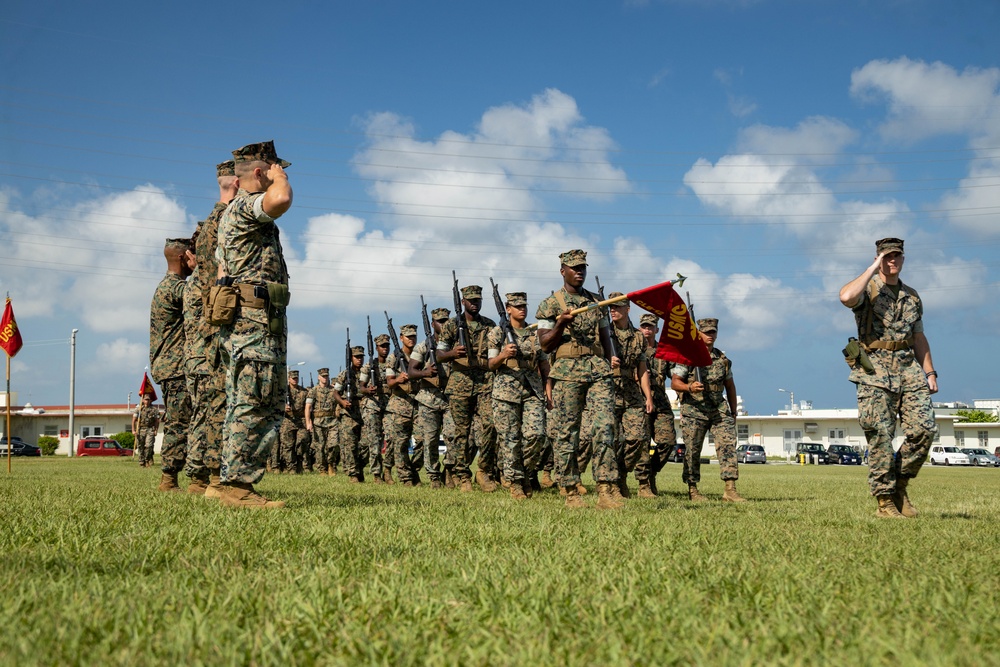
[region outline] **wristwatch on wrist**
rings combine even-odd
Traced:
[[[925,374],[928,378],[932,376],[936,378],[938,377],[938,374],[936,370],[931,370],[933,371],[928,372]]]

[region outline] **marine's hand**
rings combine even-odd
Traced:
[[[696,381],[689,383],[688,387],[688,391],[692,393],[698,393],[703,391],[704,387],[703,383]]]
[[[619,368],[621,364],[620,359],[616,356],[612,356],[611,361],[611,366],[614,370],[615,369]]]
[[[575,318],[571,310],[568,308],[557,317],[556,322],[556,327],[564,327],[570,324]]]
[[[272,181],[283,180],[287,180],[287,176],[284,170],[280,164],[274,163],[269,166],[267,177]]]
[[[930,394],[934,394],[938,392],[938,379],[936,375],[930,375],[927,379]]]
[[[517,346],[511,343],[509,343],[504,346],[503,353],[505,359],[511,359],[516,357],[518,349]]]

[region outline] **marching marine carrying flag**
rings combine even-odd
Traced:
[[[673,288],[673,283],[669,281],[627,294],[630,301],[659,317],[664,321],[655,356],[661,359],[694,367],[710,366],[712,362],[710,353],[698,334],[698,330],[684,301]]]
[[[154,387],[152,383],[149,379],[147,373],[144,373],[139,392],[140,403],[143,396],[147,394],[151,395],[153,401],[157,401],[157,395]]]
[[[0,345],[9,357],[14,357],[23,345],[22,339],[15,319],[10,298],[8,296],[6,303],[2,319],[0,322]]]

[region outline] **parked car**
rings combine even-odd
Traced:
[[[818,464],[827,464],[829,461],[826,451],[821,443],[807,443],[801,442],[796,444],[796,456],[805,455],[807,458],[807,463],[810,458],[815,457]]]
[[[738,462],[746,464],[751,463],[756,463],[767,464],[767,457],[764,448],[760,445],[751,445],[745,444],[737,447],[736,454]]]
[[[829,464],[852,465],[860,465],[862,462],[862,458],[851,446],[840,444],[831,444],[827,450],[827,460]]]
[[[1000,459],[983,448],[962,448],[961,452],[965,454],[969,457],[971,465],[975,466],[992,467],[996,467],[1000,466]]]
[[[88,456],[133,456],[133,449],[123,447],[115,440],[103,437],[88,437],[79,439],[77,450],[77,456],[81,457]]]
[[[970,460],[968,456],[962,452],[959,448],[953,446],[933,445],[931,449],[929,457],[932,465],[970,465]]]
[[[669,462],[681,463],[684,461],[685,445],[681,444],[678,444],[671,447],[667,453],[666,460]]]
[[[15,436],[11,438],[10,453],[11,456],[41,456],[41,449],[35,445],[28,444],[18,437]],[[6,436],[0,439],[0,457],[6,457],[8,453],[7,450],[8,448]]]

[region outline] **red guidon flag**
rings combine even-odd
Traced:
[[[10,298],[7,298],[3,315],[0,321],[0,345],[9,357],[14,357],[23,345],[22,339],[15,319]]]
[[[663,283],[627,294],[629,300],[644,309],[658,316],[664,321],[655,356],[661,359],[690,366],[704,367],[712,364],[711,356],[706,346],[699,336],[697,328],[691,317],[685,302],[673,289],[671,281]]]
[[[147,394],[151,395],[153,401],[157,401],[157,395],[154,387],[147,374],[144,371],[144,373],[139,392],[140,403],[142,397]]]

